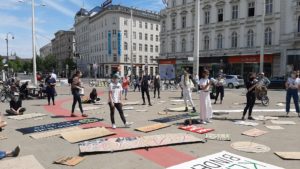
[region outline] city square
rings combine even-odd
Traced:
[[[154,169],[164,168],[169,169],[298,169],[300,165],[300,137],[297,133],[300,122],[299,96],[300,92],[300,0],[292,0],[133,0],[4,0],[0,4],[0,91],[0,169],[58,169],[62,168],[95,169],[139,168]]]

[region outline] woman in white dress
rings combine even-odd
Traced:
[[[196,112],[195,106],[193,100],[192,101],[192,96],[191,89],[194,88],[194,85],[191,79],[190,78],[190,74],[186,71],[184,71],[184,75],[182,76],[180,84],[183,89],[183,97],[185,104],[185,108],[186,106],[185,110],[187,113],[188,109],[188,101],[190,102],[193,107],[193,112]]]
[[[202,74],[202,78],[199,80],[200,94],[200,120],[202,124],[210,123],[212,121],[210,120],[212,117],[212,108],[210,96],[210,91],[209,93],[210,85],[213,83],[208,79],[209,75],[209,71],[208,70],[204,70]]]

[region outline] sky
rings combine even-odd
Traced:
[[[5,40],[8,33],[9,45],[9,56],[11,53],[15,53],[22,58],[32,58],[32,37],[31,20],[32,16],[31,9],[31,0],[0,0],[0,55],[6,55],[6,42]],[[83,7],[89,10],[96,6],[100,6],[105,0],[35,0],[35,11],[36,33],[36,45],[37,51],[46,44],[51,42],[54,37],[54,33],[60,30],[69,30],[74,25],[74,17],[77,11],[82,7]],[[131,6],[143,9],[158,11],[165,7],[161,0],[113,0],[113,4],[117,5],[118,4],[131,7]],[[13,35],[14,39],[11,39]]]

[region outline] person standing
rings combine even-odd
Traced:
[[[134,93],[136,90],[137,87],[139,92],[140,92],[140,80],[138,76],[135,76],[134,83]]]
[[[76,71],[76,72],[73,76],[73,78],[71,88],[72,93],[73,97],[73,101],[72,108],[71,117],[77,117],[74,114],[75,107],[77,103],[77,101],[82,115],[82,117],[87,117],[86,113],[85,115],[82,108],[82,103],[80,95],[80,90],[82,90],[83,89],[81,81],[80,77],[81,79],[82,73],[80,71]]]
[[[109,93],[108,104],[110,108],[110,116],[113,130],[114,129],[116,129],[115,121],[114,117],[115,109],[117,109],[120,115],[121,119],[126,127],[130,127],[133,123],[128,122],[127,123],[123,112],[122,105],[123,107],[122,103],[121,98],[122,100],[122,90],[123,92],[122,85],[118,82],[119,77],[116,73],[112,78],[112,83],[110,83],[109,88]]]
[[[215,84],[216,88],[216,95],[214,104],[216,104],[217,101],[220,94],[220,104],[222,104],[224,96],[224,89],[225,81],[222,76],[223,75],[218,75],[218,79],[217,77]]]
[[[210,91],[210,86],[212,83],[209,79],[209,71],[205,69],[204,71],[203,69],[202,77],[199,81],[200,95],[200,122],[203,124],[209,123],[212,121],[210,120],[212,117],[212,107],[211,103],[210,94],[209,89]]]
[[[50,105],[50,101],[52,98],[52,102],[54,106],[55,104],[55,96],[56,92],[55,90],[56,80],[51,74],[50,78],[47,78],[46,85],[47,85],[46,90],[48,101],[48,105]]]
[[[130,82],[127,75],[126,74],[122,81],[122,83],[123,91],[122,91],[125,97],[125,100],[127,100],[127,95],[129,87]]]
[[[286,109],[287,117],[290,111],[290,104],[291,98],[293,98],[295,106],[296,112],[297,112],[299,117],[300,117],[299,102],[298,90],[300,89],[300,79],[298,78],[297,77],[297,72],[293,71],[285,84],[286,90],[287,90],[286,97]]]
[[[141,89],[143,102],[142,106],[143,105],[147,104],[145,102],[145,93],[146,93],[148,101],[149,106],[152,106],[150,99],[149,88],[150,78],[147,74],[147,72],[143,72],[143,74],[141,80]]]
[[[250,73],[249,78],[247,83],[246,81],[246,86],[247,90],[246,97],[247,103],[246,101],[246,106],[243,113],[242,120],[245,120],[245,117],[247,113],[247,111],[249,111],[248,118],[248,120],[254,120],[254,118],[252,116],[252,111],[255,104],[256,98],[255,89],[257,85],[256,74],[254,73]]]
[[[158,99],[160,99],[160,85],[161,81],[160,76],[158,73],[154,78],[153,82],[154,84],[154,99],[156,96],[156,90],[158,94]]]
[[[188,109],[188,101],[192,104],[193,108],[193,112],[196,112],[195,106],[193,101],[192,98],[191,89],[194,88],[194,85],[192,81],[188,72],[186,71],[184,71],[184,74],[181,79],[180,85],[182,86],[183,90],[183,97],[185,104],[185,110],[187,113]]]

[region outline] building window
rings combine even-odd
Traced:
[[[142,56],[140,54],[139,59],[139,63],[142,63]]]
[[[253,47],[254,45],[254,33],[252,29],[250,29],[247,34],[247,47]]]
[[[181,44],[181,48],[182,52],[186,52],[186,41],[183,37]]]
[[[205,24],[209,24],[210,22],[210,11],[205,11]]]
[[[155,52],[159,53],[157,52],[159,52],[159,47],[157,46],[155,46]]]
[[[124,30],[124,37],[127,38],[128,38],[128,31],[126,30]]]
[[[237,48],[238,40],[238,36],[236,32],[234,32],[232,33],[231,42],[231,47],[233,48]]]
[[[152,33],[150,36],[150,40],[153,41],[154,39],[154,35]]]
[[[209,50],[209,42],[210,44],[209,40],[209,36],[207,34],[204,39],[204,50]]]
[[[153,30],[153,24],[151,22],[150,29]]]
[[[124,54],[124,62],[128,62],[129,60],[127,53],[125,56]]]
[[[117,49],[116,41],[111,42],[113,43],[113,48],[114,50]]]
[[[218,11],[218,22],[223,22],[223,8],[219,8]]]
[[[133,23],[133,27],[136,27],[136,21],[132,21]]]
[[[238,19],[238,5],[233,5],[232,8],[232,19],[234,20]]]
[[[186,5],[186,0],[182,0],[182,5]]]
[[[160,41],[159,40],[159,36],[157,34],[156,36],[156,42]]]
[[[133,51],[136,51],[136,43],[133,43]]]
[[[127,26],[128,24],[128,22],[126,18],[124,21],[124,25]]]
[[[142,40],[142,33],[139,33],[139,40]]]
[[[128,43],[126,42],[124,42],[124,50],[128,50]]]
[[[172,30],[176,30],[176,18],[172,18]]]
[[[186,16],[182,16],[182,29],[186,28]]]
[[[176,7],[176,0],[173,0],[172,3],[172,7]]]
[[[136,39],[136,32],[133,32],[133,39]]]
[[[139,51],[142,51],[142,44],[139,44]]]
[[[176,51],[176,42],[174,38],[172,41],[171,47],[172,53],[175,53]]]
[[[145,58],[144,62],[147,63],[148,63],[148,56],[145,56],[144,60]]]
[[[133,63],[136,63],[137,60],[135,59],[137,59],[135,54],[134,56],[133,54]]]
[[[148,34],[145,34],[145,39],[147,42],[148,38]]]
[[[266,15],[268,15],[272,14],[273,10],[273,0],[267,0],[265,1],[266,3],[265,9],[266,7],[265,11],[266,9]]]
[[[219,34],[217,37],[217,49],[222,49],[223,47],[223,38],[222,34]]]
[[[152,60],[154,60],[153,56],[150,56],[150,63],[151,63],[155,62]]]
[[[142,21],[139,21],[139,28],[142,28]]]
[[[154,48],[153,45],[150,45],[150,52],[153,52]]]
[[[164,53],[165,51],[165,41],[162,41],[161,46],[161,52]]]
[[[159,31],[159,25],[157,23],[156,27],[156,31]]]
[[[252,2],[248,3],[248,17],[252,17],[255,16],[255,2]]]
[[[162,32],[165,32],[166,30],[166,23],[164,19],[162,22]]]
[[[114,30],[112,32],[113,36],[116,36],[117,32],[118,31]]]
[[[146,53],[147,51],[148,53],[148,45],[146,43],[144,47]]]
[[[265,31],[265,45],[268,46],[272,45],[272,30],[269,26]]]
[[[145,22],[145,29],[148,29],[148,24],[149,23]]]

